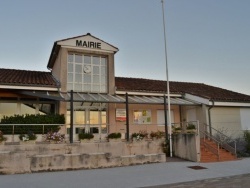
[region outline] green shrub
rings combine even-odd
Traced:
[[[29,132],[30,131],[34,133],[35,134],[39,134],[46,133],[49,131],[57,132],[60,128],[60,126],[56,125],[52,125],[44,126],[44,133],[43,130],[43,126],[41,125],[28,125],[31,124],[65,124],[65,119],[64,115],[55,114],[41,115],[40,114],[36,115],[30,114],[26,114],[28,115],[20,115],[8,116],[4,116],[0,123],[0,124],[0,129],[4,131],[6,135],[7,134],[12,134],[13,128],[13,126],[3,125],[1,125],[2,124],[25,124],[27,125],[15,126],[14,127],[14,133],[17,134],[25,134]]]
[[[174,127],[174,130],[177,131],[182,130],[182,128],[180,127]]]
[[[121,138],[121,133],[110,133],[108,136],[109,139],[116,139]]]
[[[187,129],[188,130],[196,129],[195,125],[193,124],[188,124]]]
[[[89,139],[88,140],[95,138],[93,137],[95,136],[91,133],[80,133],[78,134],[79,140]]]
[[[250,132],[247,130],[245,130],[244,133],[244,139],[246,143],[245,148],[246,152],[250,154]]]
[[[37,138],[37,137],[33,132],[29,131],[28,132],[27,134],[20,134],[19,137],[20,140],[25,141],[32,140],[36,140]]]

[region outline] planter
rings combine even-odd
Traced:
[[[173,134],[181,134],[182,130],[175,130],[174,129]]]
[[[193,134],[197,133],[196,129],[190,129],[185,131],[187,132],[185,133],[189,134]]]
[[[158,138],[154,137],[153,136],[152,141],[159,142],[161,142],[165,140],[165,138]]]
[[[93,143],[94,141],[94,139],[80,139],[80,142],[83,143]]]
[[[20,145],[26,145],[35,144],[36,142],[36,140],[29,140],[27,141],[20,141]]]
[[[141,142],[145,140],[145,138],[142,139],[132,138],[133,142]]]
[[[65,142],[66,141],[61,142],[55,141],[49,142],[52,144],[64,144]]]
[[[109,138],[109,142],[121,142],[121,138]]]

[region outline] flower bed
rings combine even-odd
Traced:
[[[145,131],[140,131],[137,133],[133,133],[131,136],[132,140],[135,141],[139,141],[143,140],[143,139],[148,137],[148,133]]]

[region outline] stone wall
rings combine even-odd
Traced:
[[[10,143],[0,144],[0,174],[7,174],[28,173],[46,171],[71,170],[80,169],[102,168],[107,167],[124,166],[157,162],[166,162],[165,154],[162,151],[161,144],[164,140],[159,140],[155,141],[143,141],[127,143],[129,142],[104,142],[88,143],[60,144],[38,143],[34,144],[30,143],[10,145]]]
[[[173,149],[175,156],[180,157],[180,158],[196,162],[199,162],[200,160],[200,136],[196,134],[174,134],[173,137]]]

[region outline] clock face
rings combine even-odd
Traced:
[[[84,73],[90,73],[91,71],[91,66],[87,65],[86,64],[83,68]]]

